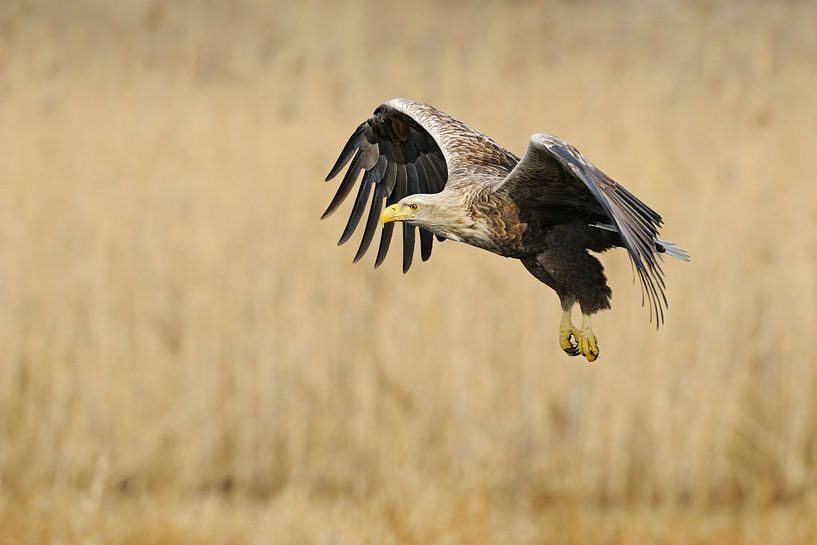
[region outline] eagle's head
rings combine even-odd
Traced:
[[[380,217],[381,225],[395,221],[403,221],[426,229],[442,237],[460,241],[470,238],[468,233],[475,228],[475,223],[468,210],[459,199],[452,198],[445,191],[437,194],[414,194],[405,197],[398,202],[385,208]]]

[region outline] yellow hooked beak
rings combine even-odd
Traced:
[[[381,214],[380,219],[381,226],[387,223],[408,219],[414,216],[413,212],[407,206],[403,206],[399,204],[393,204],[393,205],[386,207]]]

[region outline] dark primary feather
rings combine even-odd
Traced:
[[[355,183],[362,168],[361,162],[360,149],[354,148],[355,156],[350,167],[347,171],[337,191],[329,205],[322,215],[321,219],[328,217],[343,201],[348,195]],[[346,153],[345,149],[342,155]]]
[[[324,181],[328,181],[335,177],[351,158],[354,153],[359,153],[359,149],[355,144],[355,142],[359,137],[364,125],[360,125],[356,131],[350,136],[341,153]]]
[[[413,257],[415,242],[415,226],[404,221],[403,226],[404,255],[403,258],[403,273],[407,272],[411,265]],[[420,187],[416,164],[413,163],[406,164],[408,195],[422,193]]]
[[[343,244],[352,236],[364,214],[370,193],[372,197],[363,235],[355,257],[355,262],[364,256],[370,245],[378,227],[378,219],[384,204],[391,205],[408,195],[419,193],[436,193],[443,189],[448,179],[448,171],[444,154],[432,135],[413,118],[384,103],[376,109],[372,116],[355,130],[345,145],[327,177],[327,181],[335,177],[346,165],[350,165],[336,193],[322,217],[327,217],[338,208],[350,193],[359,176],[360,169],[365,171],[347,223],[338,244]],[[415,226],[403,223],[403,271],[407,271],[411,266],[415,242]],[[394,224],[387,224],[382,230],[375,266],[379,266],[387,255],[394,228]],[[433,243],[432,233],[420,228],[421,257],[425,262],[430,256]]]
[[[380,180],[385,171],[386,158],[380,157],[374,165],[370,169],[365,172],[349,219],[342,235],[338,243],[340,245],[344,243],[349,239],[356,228],[363,214],[372,186]]]
[[[383,228],[374,267],[376,268],[380,266],[384,260],[388,252],[394,228],[394,223],[388,223]]]
[[[584,158],[577,149],[559,138],[550,135],[538,134],[531,137],[527,153],[506,179],[499,190],[516,202],[523,212],[554,204],[565,210],[572,210],[576,218],[596,219],[600,215],[606,216],[615,227],[628,254],[642,285],[642,298],[645,292],[651,315],[655,314],[657,325],[663,323],[667,302],[660,255],[656,247],[656,239],[663,219],[658,214]]]
[[[368,249],[374,236],[375,229],[378,223],[379,212],[382,208],[383,200],[385,193],[383,184],[378,184],[374,191],[363,236],[353,261],[355,263],[361,259]]]
[[[403,245],[404,249],[402,267],[403,273],[406,273],[410,268],[412,263],[415,240],[415,226],[406,222],[402,222],[403,234]]]
[[[406,172],[404,164],[397,164],[395,161],[388,164],[394,167],[395,175],[395,179],[388,197],[386,203],[387,206],[397,202],[406,194]],[[375,263],[375,268],[379,267],[382,263],[386,256],[389,248],[395,224],[389,223],[384,226]]]

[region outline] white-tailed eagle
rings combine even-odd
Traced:
[[[368,249],[379,225],[383,225],[375,265],[379,266],[387,254],[395,221],[403,222],[403,272],[411,267],[415,243],[415,227],[419,230],[421,260],[430,258],[434,237],[467,243],[506,257],[519,259],[531,274],[557,292],[563,312],[558,342],[568,355],[582,355],[592,362],[599,356],[597,340],[591,329],[591,315],[610,306],[611,293],[601,263],[587,251],[601,252],[618,246],[626,249],[642,285],[642,295],[658,325],[663,323],[667,303],[661,261],[663,253],[685,261],[689,255],[681,248],[658,238],[661,216],[585,159],[574,146],[555,136],[534,133],[521,160],[483,134],[428,105],[407,99],[393,99],[382,104],[352,134],[326,179],[333,179],[347,164],[351,163],[323,217],[330,215],[350,193],[363,171],[351,214],[338,244],[346,243],[366,214],[364,233],[354,260],[359,260]],[[571,324],[571,309],[578,302],[583,315],[580,329]]]

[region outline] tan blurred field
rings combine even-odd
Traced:
[[[817,122],[817,4],[813,2],[469,2],[385,4],[377,2],[53,2],[0,3],[0,544],[434,544],[817,543],[817,178],[813,167]],[[335,248],[348,208],[325,222],[317,221],[336,185],[321,182],[348,135],[381,100],[396,96],[423,99],[484,131],[520,155],[533,132],[558,133],[665,216],[664,236],[687,247],[694,261],[667,263],[670,304],[667,327],[654,331],[623,252],[603,256],[614,293],[614,308],[594,321],[603,357],[593,366],[564,356],[557,346],[557,297],[516,263],[452,242],[436,245],[432,260],[400,275],[398,244],[383,269],[351,263],[354,247]]]

